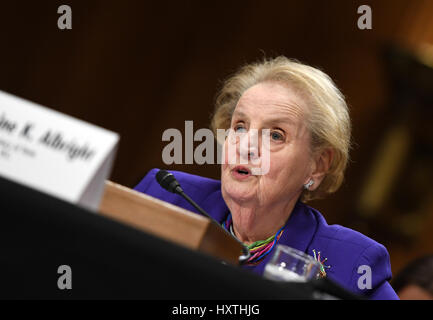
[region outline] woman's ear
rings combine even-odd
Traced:
[[[313,162],[312,171],[309,178],[315,182],[309,188],[310,191],[317,189],[324,178],[326,174],[330,168],[334,155],[334,148],[326,148],[318,152],[313,156]]]

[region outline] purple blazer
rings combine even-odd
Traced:
[[[313,255],[313,248],[316,252],[321,252],[321,257],[327,258],[325,265],[331,266],[326,271],[329,278],[352,292],[366,296],[371,299],[399,299],[388,281],[391,277],[391,271],[389,254],[384,246],[356,231],[337,225],[328,225],[321,213],[298,200],[285,227],[282,235],[278,243],[283,244]],[[222,197],[220,181],[202,177],[177,171],[171,171],[175,176],[186,193],[214,218],[221,223],[226,219],[229,211]],[[158,184],[155,178],[158,169],[152,169],[134,189],[196,213],[194,208],[180,196],[167,191]],[[242,266],[258,274],[263,274],[264,267],[272,255],[272,253],[266,256],[257,266]],[[361,266],[369,266],[371,270],[371,290],[365,278],[367,273]]]

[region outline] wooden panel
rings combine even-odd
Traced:
[[[238,258],[241,248],[239,244],[222,230],[221,230],[207,218],[193,213],[168,203],[109,181],[107,181],[103,198],[100,207],[100,213],[120,222],[125,223],[139,229],[165,239],[187,247],[191,249],[201,251],[237,265]]]

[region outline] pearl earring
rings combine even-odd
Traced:
[[[304,184],[304,189],[308,190],[314,183],[314,180],[310,179],[307,184]]]

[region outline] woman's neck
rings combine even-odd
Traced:
[[[255,242],[255,241],[264,240],[276,234],[279,229],[284,226],[290,216],[297,201],[297,198],[292,199],[294,200],[274,204],[270,206],[262,207],[255,205],[247,205],[235,202],[236,201],[226,201],[232,215],[233,223],[233,229],[236,236],[239,240],[248,245]]]

